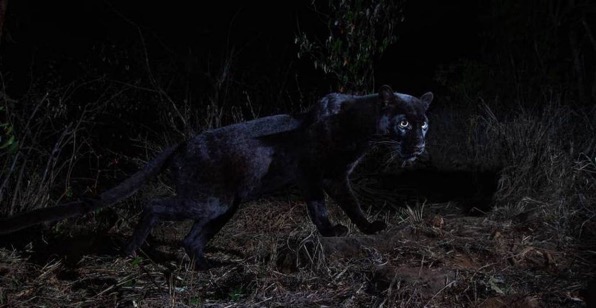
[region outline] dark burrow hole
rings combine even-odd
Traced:
[[[423,169],[403,169],[397,172],[391,173],[368,174],[359,176],[353,179],[353,186],[356,193],[364,204],[384,204],[397,209],[413,204],[425,202],[435,203],[454,202],[466,215],[481,215],[491,210],[493,203],[493,198],[498,186],[499,170],[444,170],[433,168],[425,168]]]

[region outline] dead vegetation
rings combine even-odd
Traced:
[[[117,245],[130,230],[126,228],[112,230],[106,234],[77,234],[70,238],[65,235],[48,238],[48,243],[23,249],[1,248],[0,280],[2,304],[8,307],[31,306],[49,306],[228,307],[262,306],[267,307],[423,307],[469,306],[500,307],[585,306],[579,292],[584,288],[592,267],[585,252],[578,249],[563,249],[552,242],[542,240],[537,232],[514,220],[495,221],[485,217],[464,217],[456,207],[446,204],[428,204],[385,216],[391,228],[378,236],[364,236],[354,230],[345,238],[323,238],[316,234],[308,219],[301,203],[293,200],[269,200],[246,205],[231,224],[227,225],[210,245],[206,256],[215,264],[208,272],[197,272],[187,267],[191,264],[176,242],[189,226],[182,224],[168,224],[160,227],[138,257],[119,256]],[[77,243],[79,239],[107,246],[102,253],[83,253],[73,260],[71,255],[51,254],[42,257],[43,250],[61,241],[69,252],[91,248]]]

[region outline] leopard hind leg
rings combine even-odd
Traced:
[[[191,229],[183,241],[183,245],[187,253],[194,261],[196,269],[203,270],[209,268],[209,264],[204,256],[204,250],[206,245],[221,229],[233,216],[239,207],[240,201],[237,197],[230,202],[221,199],[211,198],[208,202],[209,213],[200,219],[196,220]]]

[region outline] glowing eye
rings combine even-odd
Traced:
[[[402,120],[399,124],[399,125],[401,128],[405,128],[409,126],[409,122],[406,120]]]
[[[424,122],[422,126],[422,129],[427,129],[428,127],[428,123],[426,122]]]

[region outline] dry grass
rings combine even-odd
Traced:
[[[190,261],[176,243],[189,226],[185,224],[165,224],[154,233],[154,237],[141,255],[135,258],[119,256],[117,252],[84,254],[76,261],[65,259],[60,255],[38,256],[44,245],[31,247],[27,250],[1,249],[0,304],[10,307],[31,306],[53,306],[222,307],[262,306],[267,307],[310,307],[319,306],[342,307],[414,307],[481,306],[493,303],[510,303],[521,307],[526,301],[545,306],[561,305],[582,307],[582,302],[578,295],[589,275],[587,261],[577,252],[563,251],[553,243],[537,243],[536,232],[512,221],[495,221],[485,217],[462,217],[455,207],[449,207],[444,204],[428,204],[388,216],[389,230],[379,235],[365,236],[354,230],[345,238],[322,238],[316,234],[301,203],[290,200],[268,200],[264,202],[247,204],[210,244],[207,255],[217,266],[207,271],[198,273],[189,268]],[[112,229],[107,236],[115,243],[130,231]],[[332,215],[342,217],[333,206]],[[56,238],[48,241],[65,241],[69,240]]]
[[[494,197],[494,208],[490,216],[495,219],[509,219],[517,215],[528,214],[550,227],[547,236],[578,236],[578,221],[594,218],[594,161],[596,157],[596,127],[592,121],[596,116],[596,109],[574,110],[552,97],[545,97],[541,110],[530,110],[521,106],[513,110],[493,111],[503,105],[496,101],[489,103],[480,100],[478,110],[461,110],[442,113],[437,113],[429,147],[433,158],[438,168],[481,169],[499,169],[499,185]]]
[[[91,118],[105,106],[100,100],[92,104],[81,106],[75,118],[63,123],[69,112],[69,87],[37,95],[33,94],[26,98],[27,104],[2,97],[1,104],[8,110],[6,123],[10,123],[18,144],[12,151],[0,151],[0,164],[1,168],[0,187],[0,213],[9,215],[28,210],[50,203],[69,199],[72,195],[71,183],[75,166],[84,157],[92,159],[94,154],[86,139],[88,130],[94,124]],[[93,184],[93,178],[86,181]]]

